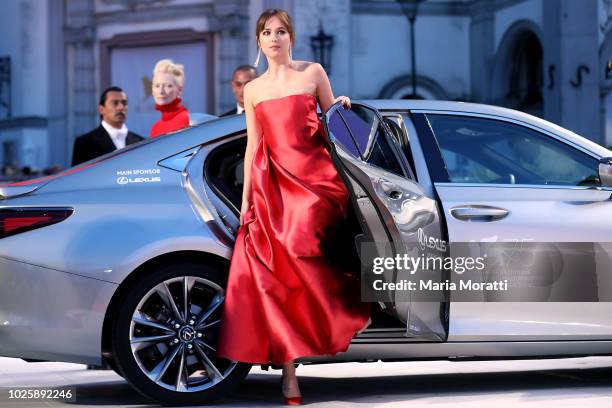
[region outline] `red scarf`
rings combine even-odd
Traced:
[[[150,132],[150,137],[155,137],[159,135],[189,127],[189,112],[185,107],[181,105],[181,98],[177,98],[170,103],[165,105],[160,105],[156,104],[155,108],[162,113],[161,119],[154,123]]]
[[[177,116],[179,113],[188,110],[183,106],[181,105],[182,99],[178,97],[171,102],[165,105],[161,105],[155,104],[155,109],[162,112],[162,120],[165,121],[170,120]]]

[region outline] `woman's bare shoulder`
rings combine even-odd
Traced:
[[[316,62],[308,61],[293,61],[294,65],[294,68],[298,71],[302,72],[317,71],[322,68],[320,64]]]
[[[245,84],[244,88],[246,93],[247,89],[248,90],[252,93],[257,91],[265,80],[260,76],[261,77],[257,77]]]
[[[259,93],[259,91],[262,87],[262,83],[263,81],[261,77],[258,77],[254,79],[245,84],[244,89],[245,98],[247,98],[247,96],[251,99]]]

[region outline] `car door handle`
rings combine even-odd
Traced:
[[[386,180],[380,178],[379,182],[382,189],[385,194],[385,195],[394,200],[396,200],[402,197],[402,191],[398,188],[392,183]]]
[[[467,221],[482,221],[486,222],[499,220],[505,218],[510,212],[505,209],[496,207],[472,205],[470,206],[461,206],[455,207],[450,210],[451,215],[458,220]]]

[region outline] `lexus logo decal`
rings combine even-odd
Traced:
[[[184,341],[188,341],[186,342],[193,340],[195,336],[195,331],[193,328],[189,327],[185,327],[181,330],[180,334],[180,338]]]

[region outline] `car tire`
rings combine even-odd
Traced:
[[[113,358],[107,357],[103,358],[103,363],[105,367],[112,370],[118,375],[122,377],[123,377],[123,374],[119,369],[116,362]]]
[[[240,384],[249,372],[252,365],[223,359],[214,356],[225,292],[226,274],[205,265],[192,262],[183,262],[176,264],[159,266],[149,271],[133,284],[120,304],[113,323],[112,344],[116,364],[125,379],[144,396],[164,405],[197,405],[209,403],[228,394]]]

